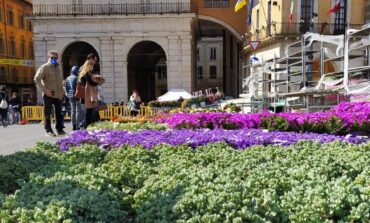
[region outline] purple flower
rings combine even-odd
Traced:
[[[136,132],[132,132],[115,130],[105,130],[89,132],[85,131],[78,131],[73,133],[69,136],[57,142],[62,151],[66,151],[70,148],[84,144],[95,144],[107,148],[118,148],[124,145],[139,145],[144,147],[150,149],[157,145],[164,144],[168,144],[173,146],[182,145],[187,145],[193,148],[211,143],[224,142],[232,146],[237,149],[245,149],[251,146],[258,145],[270,145],[268,144],[287,146],[294,144],[301,140],[305,140],[316,141],[322,143],[328,143],[338,140],[356,144],[368,142],[365,138],[350,136],[338,136],[326,134],[304,133],[291,133],[275,131],[271,132],[265,130],[253,129],[225,130],[220,128],[212,130],[207,129],[191,130],[184,129],[180,130],[170,130],[166,131],[160,130],[145,130]]]

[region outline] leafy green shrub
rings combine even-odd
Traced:
[[[170,107],[177,108],[181,106],[181,105],[182,104],[177,101],[166,101],[160,102],[156,100],[154,101],[150,101],[148,104],[148,106],[153,107],[161,107],[166,108]]]
[[[149,122],[143,122],[145,123],[137,122],[124,123],[110,122],[101,122],[95,124],[88,127],[88,130],[99,130],[103,129],[118,130],[137,131],[142,130],[164,130],[168,129],[168,125],[164,124]]]
[[[48,165],[52,158],[46,154],[38,151],[27,151],[25,152],[18,152],[14,154],[7,156],[0,156],[0,192],[5,194],[14,193],[20,186],[20,182],[29,180],[29,175],[34,172],[38,172],[46,166]]]
[[[64,152],[58,152],[45,145],[40,145],[30,151],[41,151],[56,160],[47,163],[38,171],[30,173],[29,180],[22,183],[15,194],[4,196],[0,194],[0,219],[4,222],[368,222],[370,218],[370,145],[355,145],[338,142],[327,144],[322,144],[305,141],[289,147],[271,146],[260,146],[245,150],[236,150],[222,143],[199,147],[194,150],[185,146],[172,147],[168,145],[158,146],[150,150],[139,147],[126,146],[119,149],[106,152],[96,146],[87,145]]]
[[[285,119],[283,117],[275,116],[269,116],[261,119],[261,128],[270,130],[271,131],[285,131],[289,130],[289,122]]]

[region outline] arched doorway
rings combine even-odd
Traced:
[[[161,46],[154,42],[150,41],[143,41],[134,45],[129,52],[127,62],[128,60],[128,92],[130,95],[133,90],[137,90],[141,97],[142,101],[146,102],[157,99],[161,95],[167,92],[167,60],[166,55],[164,51]]]
[[[241,48],[240,37],[235,29],[226,23],[215,18],[204,16],[198,18],[198,29],[195,34],[196,38],[196,50],[195,55],[196,61],[196,83],[195,85],[196,91],[202,90],[203,91],[217,89],[221,91],[227,96],[238,97],[241,90],[240,71],[241,66],[240,61],[241,56],[240,53]]]
[[[66,48],[63,53],[62,56],[63,69],[63,73],[65,77],[69,75],[72,66],[77,66],[81,67],[84,63],[88,54],[92,53],[97,56],[99,61],[100,61],[98,52],[97,52],[93,46],[88,43],[81,41],[76,41],[78,42],[74,42],[67,47]],[[100,67],[98,63],[97,62],[95,69],[94,67],[95,72],[100,73]]]

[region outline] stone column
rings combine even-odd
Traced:
[[[180,52],[179,51],[178,36],[169,36],[168,39],[168,51],[166,56],[167,58],[167,84],[168,90],[175,88],[180,88],[179,83],[179,71],[180,67],[179,60],[179,56]]]
[[[122,73],[121,74],[123,78],[122,86],[123,90],[123,98],[119,99],[125,102],[129,101],[128,100],[128,99],[130,92],[128,92],[128,63],[129,62],[125,61],[123,63]]]
[[[117,37],[113,38],[114,43],[113,46],[113,56],[114,68],[115,82],[114,84],[116,93],[115,97],[116,97],[115,101],[121,100],[119,101],[127,100],[127,98],[125,94],[127,90],[127,87],[125,87],[127,80],[127,62],[123,61],[124,53],[124,43],[123,38],[120,38]]]
[[[181,71],[180,75],[181,87],[185,90],[190,93],[192,92],[192,42],[192,38],[189,34],[189,36],[181,36]]]
[[[102,86],[104,98],[105,99],[107,103],[112,103],[114,99],[115,93],[116,95],[115,88],[114,66],[113,60],[112,49],[112,39],[109,37],[102,37],[100,38],[101,54],[100,52],[101,57],[100,60],[101,74],[105,79],[106,80],[103,86]]]

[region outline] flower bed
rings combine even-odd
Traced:
[[[57,146],[50,144],[40,144],[32,150],[2,157],[0,165],[0,218],[3,223],[18,222],[109,222],[113,223],[126,222],[368,222],[370,218],[370,196],[369,192],[370,178],[370,144],[355,145],[339,142],[327,144],[300,142],[289,147],[271,146],[254,148],[250,150],[236,150],[223,144],[209,144],[196,150],[183,146],[172,147],[163,145],[150,150],[141,147],[127,146],[107,152],[94,145],[86,145],[62,153]],[[27,168],[17,168],[18,162],[27,163]],[[9,181],[22,182],[16,185],[7,185]]]
[[[209,143],[224,142],[238,149],[244,149],[256,145],[281,145],[286,146],[294,144],[301,140],[308,140],[317,141],[321,143],[325,143],[332,142],[337,140],[344,141],[356,144],[367,142],[367,139],[359,137],[347,137],[324,134],[306,133],[289,133],[276,131],[272,132],[264,130],[253,129],[227,130],[220,129],[212,130],[200,129],[202,130],[174,130],[170,131],[152,130],[146,130],[134,132],[115,130],[81,131],[74,132],[69,136],[58,141],[61,150],[65,151],[72,147],[78,146],[84,144],[94,144],[108,149],[113,148],[117,148],[123,145],[140,145],[146,148],[152,148],[157,145],[162,144],[168,144],[174,146],[183,145],[187,145],[193,148],[209,144]]]
[[[328,111],[324,112],[308,113],[285,113],[273,114],[265,112],[258,114],[245,114],[213,113],[179,113],[158,118],[156,122],[165,123],[171,128],[181,129],[216,128],[231,129],[254,128],[261,128],[270,130],[291,131],[318,132],[317,133],[347,134],[358,131],[370,133],[370,102],[361,102],[359,103],[342,103]]]

